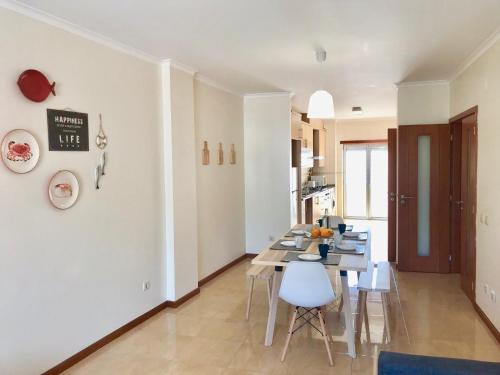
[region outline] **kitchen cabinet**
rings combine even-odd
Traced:
[[[314,167],[325,167],[326,149],[326,130],[320,129],[313,129],[313,145]]]
[[[304,148],[312,150],[314,141],[313,140],[314,135],[313,134],[313,127],[309,124],[303,121],[300,113],[294,112],[292,110],[291,117],[291,139],[296,140],[300,140],[302,143],[302,148]]]
[[[301,140],[302,138],[302,130],[300,122],[298,122],[292,121],[291,128],[291,138],[294,140]]]
[[[313,138],[314,138],[312,126],[306,123],[302,123],[301,125],[302,131],[302,147],[304,148],[313,150],[313,145],[314,143]]]

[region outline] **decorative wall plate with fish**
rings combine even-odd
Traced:
[[[79,185],[77,177],[70,171],[65,170],[61,170],[54,175],[50,181],[49,186],[49,198],[51,202],[56,208],[64,210],[69,208],[74,205],[78,197],[79,191]]]
[[[26,98],[32,101],[37,102],[41,102],[45,100],[51,92],[55,97],[55,81],[51,84],[45,76],[44,74],[37,70],[30,69],[23,72],[19,77],[17,83],[21,91]]]
[[[19,173],[26,173],[32,170],[36,165],[38,161],[40,152],[38,143],[32,134],[25,130],[21,129],[16,129],[6,134],[3,139],[1,147],[2,159],[5,165],[14,172]]]

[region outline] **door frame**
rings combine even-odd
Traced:
[[[475,130],[475,159],[472,188],[474,192],[473,194],[474,220],[472,220],[472,228],[470,228],[473,234],[474,239],[473,244],[473,261],[472,279],[473,285],[472,290],[466,290],[461,282],[462,289],[472,302],[475,303],[476,295],[476,285],[477,277],[476,272],[477,260],[477,240],[476,236],[477,230],[476,220],[477,212],[477,166],[478,144],[477,138],[478,130],[478,106],[476,105],[454,116],[449,120],[450,128],[460,122],[460,129],[462,128],[462,124],[461,120],[470,116],[474,116]],[[459,240],[460,248],[454,250],[459,253],[460,269],[460,273],[463,274],[463,260],[462,243],[463,241],[461,237]],[[460,171],[462,168],[462,150],[463,140],[460,138],[460,151],[459,155]],[[453,221],[452,210],[450,210],[450,225]],[[459,220],[461,229],[463,222],[463,217],[461,216]],[[450,240],[451,242],[453,233],[450,226]],[[457,162],[457,160],[450,160],[450,165]],[[453,154],[452,153],[450,159],[458,155]],[[451,187],[450,190],[450,199],[452,195]]]
[[[397,195],[397,148],[398,128],[390,128],[388,132],[388,208],[388,260],[391,262],[397,262],[397,208],[398,204]]]

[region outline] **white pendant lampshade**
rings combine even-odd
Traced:
[[[310,97],[308,106],[307,117],[313,119],[334,119],[334,109],[333,98],[331,94],[324,90],[318,90],[313,93]]]

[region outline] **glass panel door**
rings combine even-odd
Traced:
[[[388,212],[387,202],[388,192],[388,157],[387,146],[375,148],[369,148],[370,158],[370,186],[369,184],[370,194],[369,204],[370,209],[369,216],[372,218],[387,218]]]
[[[367,210],[367,152],[366,147],[359,147],[351,146],[345,148],[344,153],[344,217],[357,218],[366,218],[368,213]]]
[[[351,145],[344,145],[344,217],[348,218],[371,219],[387,219],[387,205],[388,161],[387,144],[353,144]]]

